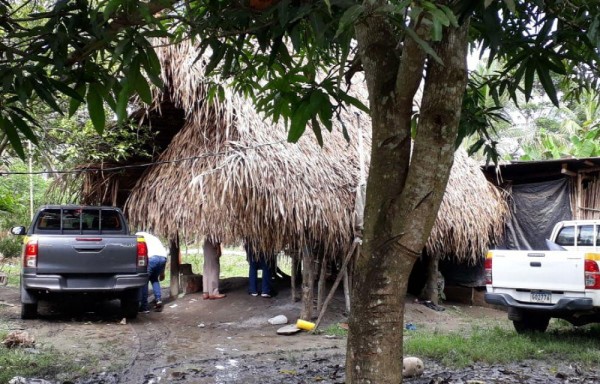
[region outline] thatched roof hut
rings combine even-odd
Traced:
[[[146,171],[133,189],[125,208],[131,222],[171,238],[177,233],[185,238],[194,238],[198,235],[212,237],[226,244],[238,243],[243,239],[249,239],[264,250],[299,249],[304,245],[320,245],[327,254],[339,254],[347,249],[353,236],[355,198],[359,180],[360,136],[364,138],[363,153],[370,152],[370,122],[365,115],[357,125],[357,118],[348,112],[344,114],[351,141],[347,143],[338,128],[324,137],[325,145],[321,148],[311,134],[305,134],[296,145],[287,143],[284,127],[267,120],[255,111],[248,100],[228,92],[225,100],[207,103],[207,88],[203,78],[202,60],[195,62],[196,54],[190,45],[160,47],[158,54],[162,62],[166,91],[158,96],[154,110],[165,100],[172,101],[177,108],[186,111],[185,123],[158,159],[159,163]],[[427,248],[429,254],[453,255],[462,261],[474,262],[501,232],[507,211],[505,202],[495,188],[487,182],[476,163],[468,158],[463,151],[458,151],[445,196]]]

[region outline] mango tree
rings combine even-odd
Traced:
[[[564,74],[576,83],[597,85],[600,20],[598,4],[584,0],[363,0],[242,0],[238,1],[200,0],[83,0],[59,1],[25,16],[19,15],[21,8],[11,0],[0,0],[0,129],[18,154],[23,154],[21,137],[36,141],[36,120],[30,109],[34,102],[43,102],[59,113],[64,112],[57,100],[60,96],[70,100],[70,115],[85,103],[94,127],[101,132],[106,122],[105,103],[121,121],[126,120],[129,98],[135,93],[146,103],[152,102],[150,84],[161,87],[159,64],[152,46],[155,37],[172,42],[193,38],[201,54],[210,53],[209,74],[218,75],[214,95],[225,83],[252,99],[259,110],[288,125],[290,142],[298,139],[309,127],[320,142],[340,109],[349,103],[368,110],[372,119],[372,149],[365,210],[364,248],[356,261],[346,365],[347,383],[397,383],[402,381],[402,347],[404,302],[409,274],[430,233],[447,182],[457,143],[468,134],[480,135],[475,147],[492,146],[485,125],[461,126],[461,108],[468,77],[466,60],[470,47],[486,51],[491,61],[500,57],[507,67],[486,80],[496,98],[507,92],[515,101],[519,93],[530,96],[534,78],[538,79],[552,102],[559,103],[550,73]],[[347,82],[362,71],[368,90],[368,107],[347,93]],[[422,98],[417,100],[418,89],[422,87]]]

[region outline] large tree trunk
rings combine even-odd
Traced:
[[[452,164],[463,93],[466,83],[467,27],[445,29],[443,40],[431,45],[443,61],[443,66],[430,59],[428,64],[418,130],[409,169],[410,147],[410,121],[413,98],[422,77],[425,59],[424,53],[412,39],[405,39],[401,60],[396,54],[397,42],[393,30],[379,12],[371,12],[378,2],[365,2],[365,17],[356,26],[359,51],[368,85],[373,128],[371,163],[367,191],[364,247],[356,262],[352,292],[352,310],[347,348],[346,379],[347,383],[400,383],[402,379],[402,353],[404,302],[409,276],[415,261],[419,256],[431,231],[444,193]],[[426,33],[417,27],[417,33]]]

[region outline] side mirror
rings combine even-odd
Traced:
[[[26,228],[23,226],[16,226],[18,227],[13,227],[10,229],[10,233],[14,235],[25,235],[26,233]]]

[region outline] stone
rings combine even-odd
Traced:
[[[412,377],[421,376],[424,371],[424,363],[420,358],[416,357],[405,357],[403,361],[403,377]]]

